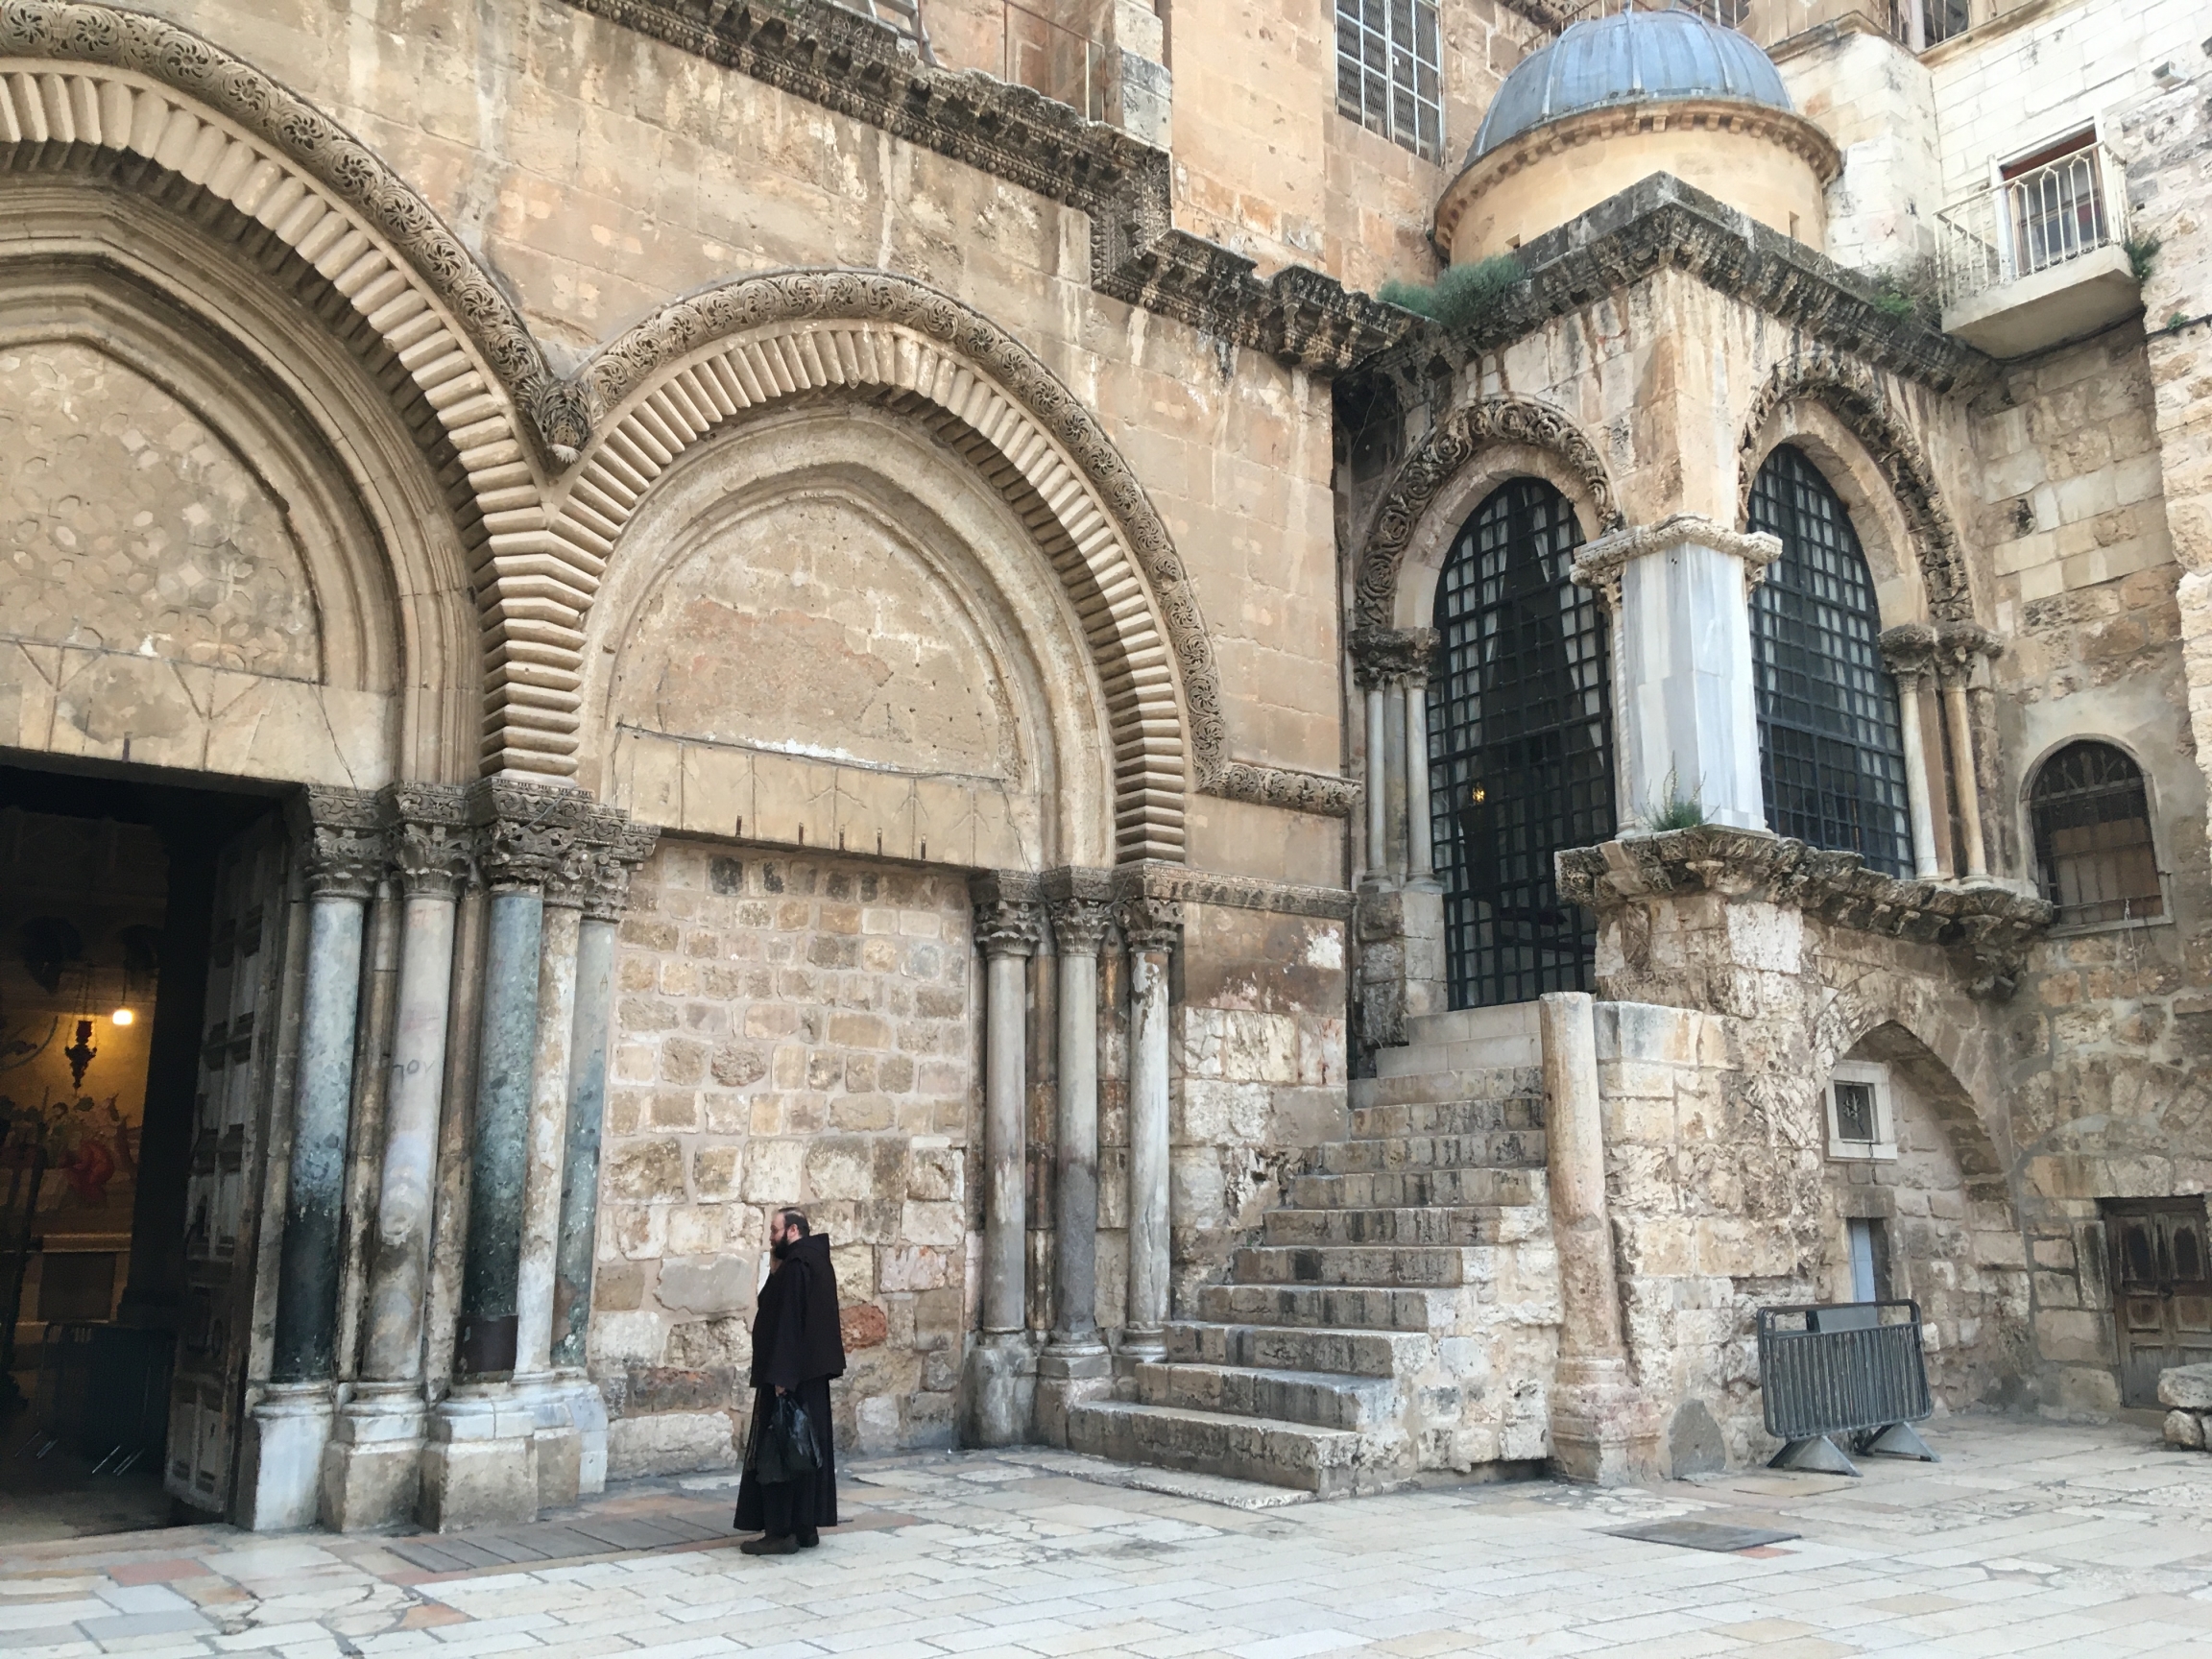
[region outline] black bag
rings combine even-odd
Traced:
[[[811,1478],[820,1470],[820,1455],[809,1417],[794,1395],[777,1394],[766,1422],[756,1440],[754,1465],[758,1480],[771,1485]]]

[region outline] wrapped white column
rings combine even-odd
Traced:
[[[1171,1299],[1170,1121],[1169,1075],[1171,960],[1183,923],[1178,902],[1142,896],[1123,902],[1119,919],[1128,954],[1129,998],[1128,1118],[1128,1283],[1125,1323],[1118,1351],[1125,1358],[1139,1359],[1163,1358]]]
[[[1739,533],[1694,515],[1677,515],[1652,526],[1623,529],[1589,543],[1574,563],[1574,579],[1603,593],[1614,617],[1617,745],[1623,757],[1620,811],[1623,830],[1640,828],[1669,805],[1669,795],[1699,805],[1706,823],[1753,830],[1765,830],[1748,609],[1748,592],[1780,553],[1780,541],[1770,535]]]
[[[1111,1391],[1110,1364],[1096,1321],[1096,1231],[1098,1209],[1098,950],[1111,920],[1110,877],[1107,872],[1064,870],[1048,875],[1046,884],[1058,971],[1057,1027],[1057,1133],[1054,1163],[1054,1323],[1051,1338],[1039,1362],[1035,1412],[1038,1436],[1051,1444],[1066,1445],[1070,1407],[1103,1397]]]
[[[1929,771],[1921,717],[1922,680],[1931,670],[1936,639],[1934,631],[1920,624],[1906,624],[1884,631],[1878,642],[1897,686],[1915,878],[1934,879],[1940,874],[1929,785]]]
[[[1026,973],[1043,932],[1038,880],[1026,875],[1002,872],[974,882],[976,940],[985,957],[984,1217],[979,1338],[969,1354],[961,1409],[964,1441],[973,1446],[1018,1444],[1028,1437],[1035,1379],[1034,1356],[1026,1334],[1025,1253]]]

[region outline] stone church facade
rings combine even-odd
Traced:
[[[171,1335],[165,1476],[180,1505],[258,1527],[451,1527],[526,1517],[625,1476],[731,1466],[745,1430],[750,1317],[770,1211],[798,1203],[832,1239],[851,1369],[835,1394],[839,1443],[858,1452],[1026,1441],[1350,1493],[1433,1470],[1614,1479],[1762,1458],[1755,1311],[1824,1300],[1913,1302],[1939,1406],[2108,1412],[2211,1340],[2203,1211],[2212,893],[2199,726],[2212,742],[2211,41],[2180,0],[1790,0],[1630,12],[1530,0],[1313,0],[1262,21],[1192,4],[541,0],[474,10],[0,0],[0,470],[11,495],[0,712],[8,813],[48,837],[103,817],[156,833],[167,898],[115,1322]],[[96,1003],[106,937],[91,927],[60,976]],[[52,902],[12,863],[8,917]]]

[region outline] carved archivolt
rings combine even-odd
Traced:
[[[685,450],[742,413],[810,393],[859,397],[902,411],[971,460],[1027,525],[1071,595],[1101,680],[1114,733],[1118,857],[1182,858],[1188,757],[1203,788],[1217,787],[1226,765],[1217,677],[1196,599],[1156,510],[1096,421],[1032,354],[974,311],[923,284],[882,272],[785,272],[737,280],[669,304],[605,348],[582,375],[595,436],[551,523],[538,569],[546,600],[563,613],[533,652],[533,705],[510,711],[531,727],[512,747],[540,745],[573,769],[583,626],[607,561],[648,489]]]
[[[1963,552],[1923,446],[1899,416],[1872,369],[1855,358],[1818,347],[1778,364],[1750,406],[1740,443],[1740,513],[1746,513],[1758,470],[1766,456],[1765,439],[1775,414],[1788,403],[1800,399],[1816,401],[1831,411],[1863,443],[1907,519],[1932,615],[1943,622],[1970,621],[1974,611]]]
[[[1553,453],[1575,480],[1603,534],[1622,527],[1623,520],[1601,459],[1593,445],[1562,411],[1535,400],[1503,397],[1482,399],[1451,411],[1420,442],[1398,469],[1380,507],[1358,568],[1356,600],[1358,624],[1365,628],[1387,628],[1393,625],[1399,576],[1408,543],[1431,503],[1460,469],[1485,445],[1522,444]]]

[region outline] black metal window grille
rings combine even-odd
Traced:
[[[1443,153],[1440,42],[1435,0],[1335,0],[1339,112],[1431,160],[1441,160]]]
[[[2058,910],[2062,926],[2162,916],[2163,901],[2142,773],[2130,757],[2110,744],[2080,740],[2061,749],[2039,769],[2031,792],[2031,812],[2043,894]]]
[[[1754,593],[1751,613],[1765,808],[1769,829],[1819,848],[1858,853],[1869,867],[1890,875],[1906,875],[1910,861],[1908,803],[1896,684],[1879,660],[1879,613],[1870,573],[1843,505],[1811,461],[1788,445],[1773,450],[1755,481],[1749,510],[1750,529],[1778,535],[1784,551]]]
[[[1568,500],[1541,479],[1512,479],[1485,499],[1463,526],[1440,576],[1433,615],[1440,644],[1428,687],[1433,848],[1444,895],[1451,998],[1455,1008],[1515,1003],[1550,991],[1591,989],[1594,920],[1555,892],[1553,854],[1604,840],[1616,831],[1606,624],[1596,594],[1568,578],[1580,532]]]

